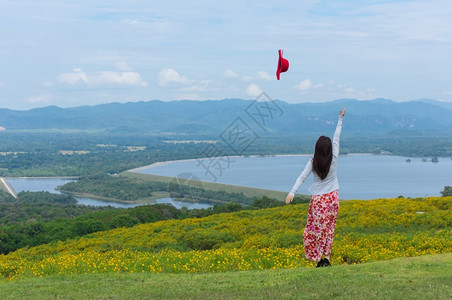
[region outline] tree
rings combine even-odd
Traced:
[[[269,208],[274,207],[281,206],[285,205],[285,203],[281,201],[267,197],[268,196],[263,196],[262,198],[258,199],[255,200],[252,205],[253,208],[258,208],[256,209],[265,208]]]
[[[139,223],[139,221],[138,219],[133,217],[128,214],[121,214],[123,215],[119,215],[113,218],[110,225],[110,228],[131,227]]]
[[[442,196],[444,197],[448,196],[452,196],[452,186],[445,186],[443,191],[441,191]]]

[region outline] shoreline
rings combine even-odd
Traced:
[[[35,177],[25,176],[22,176],[18,177],[5,177],[3,178],[10,179],[47,179],[67,179],[69,180],[74,179],[74,180],[78,179],[78,176],[41,176]]]
[[[180,160],[173,160],[167,161],[157,162],[147,165],[131,169],[122,172],[135,172],[140,171],[144,169],[147,169],[165,165],[177,162],[182,162],[195,160],[197,159],[184,159]]]
[[[136,168],[130,169],[114,175],[112,176],[122,176],[121,173],[129,172],[132,174],[142,174],[154,176],[159,176],[138,171],[145,170],[178,162],[182,162],[213,159],[215,157],[206,157],[204,158],[195,158],[163,161],[157,162]],[[66,191],[64,193],[72,194],[77,197],[89,198],[97,200],[126,204],[139,204],[141,199],[137,202],[133,201],[127,201],[94,195],[81,193],[77,195]],[[308,157],[313,155],[311,154],[270,154],[268,155],[260,155],[238,156],[239,155],[231,156],[223,156],[223,158],[263,158],[261,159],[272,157]],[[22,177],[7,177],[4,179],[26,179],[24,180],[33,179],[70,179],[77,180],[78,177],[73,176],[57,177],[50,176],[32,177],[24,176]],[[371,156],[375,157],[380,156],[391,156],[397,158],[409,158],[408,156],[392,155],[385,155],[369,153],[347,153],[339,155],[345,158],[348,156],[352,157],[363,156]],[[248,188],[260,190],[269,190],[265,188],[260,188],[243,185],[234,185],[226,183],[220,183],[205,181],[201,181],[207,185],[211,183],[214,184],[220,184],[224,186],[231,186],[239,188]],[[451,158],[449,157],[439,157],[441,160],[444,159],[450,162]],[[411,159],[421,160],[423,157],[411,157]],[[278,190],[270,190],[275,192],[284,192]],[[363,200],[369,200],[375,198],[367,198]],[[147,202],[152,199],[147,198]],[[346,200],[353,199],[348,197]],[[367,158],[361,158],[365,160]],[[210,185],[208,189],[211,189]]]
[[[113,198],[96,195],[88,193],[83,193],[64,191],[66,190],[56,189],[59,191],[64,194],[67,194],[72,196],[75,198],[85,198],[103,201],[105,202],[109,202],[121,204],[145,204],[141,202],[138,202],[138,200],[131,201],[127,201]],[[153,203],[151,200],[149,203]]]
[[[217,158],[225,157],[224,155],[220,157],[214,157],[194,158],[190,159],[172,160],[167,161],[157,162],[147,165],[140,167],[135,168],[124,171],[125,172],[133,172],[135,173],[142,170],[149,169],[170,164],[198,160],[203,160]],[[241,155],[228,156],[226,157],[234,158],[244,158],[251,157],[255,158],[266,157],[301,157],[312,156],[313,154],[271,154],[267,155],[259,155],[239,156]],[[378,155],[380,154],[366,153],[347,153],[340,156],[349,156],[370,155]]]

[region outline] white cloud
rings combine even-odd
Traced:
[[[224,73],[223,75],[228,78],[240,78],[241,81],[252,81],[256,79],[267,80],[273,80],[273,78],[268,72],[262,71],[257,72],[257,74],[255,77],[246,75],[241,76],[232,70],[231,69],[227,69]]]
[[[200,92],[208,90],[209,87],[212,82],[211,80],[201,80],[194,85],[189,87],[184,88],[180,89],[184,91],[195,92]]]
[[[372,1],[289,1],[281,5],[270,2],[256,2],[236,1],[228,2],[182,1],[175,7],[172,1],[162,2],[151,7],[147,1],[108,1],[101,5],[95,5],[88,1],[60,1],[58,5],[48,1],[3,1],[0,12],[2,28],[9,28],[2,36],[4,69],[10,70],[8,77],[0,78],[5,84],[0,88],[1,96],[9,101],[5,106],[27,108],[25,97],[33,95],[18,93],[26,81],[35,94],[54,93],[54,103],[61,104],[56,100],[72,98],[82,101],[118,101],[133,94],[142,99],[149,97],[149,90],[135,86],[133,93],[112,88],[108,97],[100,98],[98,89],[67,89],[67,87],[86,87],[111,81],[112,87],[134,84],[133,78],[122,72],[137,71],[142,78],[137,86],[159,86],[158,74],[165,67],[172,67],[179,71],[179,80],[161,79],[161,83],[169,88],[153,89],[152,98],[170,99],[180,94],[193,92],[210,99],[212,94],[220,98],[232,98],[242,94],[251,83],[258,83],[271,96],[289,101],[302,101],[298,94],[309,93],[309,101],[328,101],[350,95],[345,92],[346,87],[354,87],[357,94],[368,85],[378,87],[376,96],[395,99],[436,98],[450,99],[452,91],[448,80],[452,63],[449,54],[452,50],[452,6],[450,0]],[[265,87],[263,83],[276,83],[274,71],[277,60],[277,51],[280,47],[285,49],[284,55],[291,63],[286,80]],[[26,70],[39,70],[43,64],[48,67],[39,75],[51,80],[47,85]],[[57,69],[75,61],[83,70]],[[259,74],[260,70],[266,71],[273,77],[273,81],[267,81]],[[206,91],[200,91],[207,87],[198,81],[207,78],[213,80]],[[23,55],[28,42],[35,55]],[[301,83],[308,75],[313,79],[310,87]],[[94,73],[97,71],[116,71],[116,74]],[[214,93],[207,93],[213,86],[218,89]],[[386,84],[400,79],[399,85]],[[343,87],[337,88],[338,81],[345,83]],[[253,11],[254,17],[250,19],[248,11]],[[280,22],[262,22],[274,19]],[[436,73],[431,76],[432,65]],[[65,51],[61,51],[61,45],[65,45]],[[334,79],[335,85],[327,83]],[[182,74],[188,77],[184,82]],[[198,66],[194,72],[192,66]]]
[[[0,82],[0,87],[3,87],[4,86],[4,82]]]
[[[224,76],[230,78],[237,78],[240,76],[232,70],[231,69],[227,69],[224,73]]]
[[[143,81],[139,73],[135,72],[121,72],[103,71],[93,76],[93,84],[117,84],[121,85],[140,86],[144,87],[148,85],[148,82]]]
[[[345,88],[345,92],[348,93],[354,93],[355,91],[355,89],[351,87],[347,87],[349,88]]]
[[[51,101],[53,98],[53,96],[51,95],[36,95],[34,96],[29,97],[25,100],[29,103],[35,104],[36,103],[43,103]]]
[[[258,85],[253,83],[254,84],[251,84],[247,87],[246,92],[249,95],[255,97],[259,96],[263,91],[261,89]]]
[[[74,84],[80,81],[86,83],[88,82],[87,75],[87,74],[83,72],[80,68],[75,68],[72,73],[63,73],[58,76],[58,80],[61,82],[72,84]]]
[[[312,87],[313,84],[312,83],[309,79],[306,79],[302,81],[297,85],[294,87],[302,91],[307,90]]]
[[[63,73],[58,76],[58,81],[65,83],[71,84],[75,84],[81,82],[90,85],[104,85],[113,84],[133,86],[139,86],[143,87],[148,86],[147,82],[143,81],[139,73],[135,72],[128,71],[124,72],[104,71],[99,72],[91,74],[84,73],[81,68],[77,68],[71,73]]]
[[[257,77],[260,79],[267,80],[269,81],[274,79],[273,75],[272,77],[268,72],[263,71],[260,71],[257,73]]]
[[[121,71],[132,71],[132,68],[124,61],[120,61],[114,64],[117,69]]]
[[[184,76],[180,74],[175,70],[171,68],[163,68],[158,75],[158,85],[161,86],[165,86],[171,83],[185,84],[189,84],[191,82],[189,79]]]

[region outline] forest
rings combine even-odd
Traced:
[[[186,208],[176,209],[172,205],[164,204],[145,205],[127,209],[76,205],[72,196],[37,192],[18,193],[19,199],[15,199],[5,192],[0,192],[0,253],[5,254],[26,246],[35,246],[56,241],[62,241],[95,232],[122,227],[131,227],[138,224],[149,223],[163,220],[174,219],[199,218],[214,214],[244,210],[252,210],[285,205],[280,201],[266,197],[258,198],[248,205],[230,202],[225,204],[215,205],[211,208],[190,210]],[[292,203],[297,204],[308,202],[303,198],[297,197]]]
[[[205,157],[211,155],[207,150],[209,143],[195,142],[178,142],[184,140],[188,140],[186,136],[117,135],[102,135],[86,133],[13,133],[1,132],[0,137],[0,176],[8,177],[29,176],[82,176],[100,174],[115,174],[130,169],[162,161]],[[452,157],[452,137],[444,136],[436,137],[412,136],[403,131],[397,134],[368,137],[352,136],[344,135],[341,141],[341,154],[354,153],[370,153],[379,154],[383,151],[390,154],[411,157]],[[266,135],[259,138],[243,151],[242,155],[308,154],[313,153],[316,137],[299,135],[299,136]],[[195,136],[190,136],[190,140],[216,142],[215,147],[225,155],[233,155],[237,154],[217,136]]]
[[[194,201],[220,203],[226,203],[230,202],[248,205],[257,199],[245,196],[243,193],[235,193],[231,192],[206,190],[204,188],[173,183],[169,183],[156,181],[147,181],[121,176],[111,176],[102,174],[98,175],[82,177],[77,181],[68,183],[60,187],[60,190],[65,193],[80,194],[85,193],[127,202],[134,201],[145,198],[151,198],[155,192],[168,192],[172,198],[177,198],[181,199],[190,195]]]

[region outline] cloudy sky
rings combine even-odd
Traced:
[[[68,107],[114,102],[144,101],[158,99],[166,101],[183,99],[196,100],[234,98],[253,99],[263,90],[271,97],[292,103],[329,101],[341,98],[371,99],[379,97],[402,101],[426,98],[452,102],[452,2],[448,0],[412,1],[408,0],[330,1],[301,0],[291,1],[154,1],[140,0],[118,1],[0,0],[0,108],[23,109],[53,105]],[[290,63],[290,69],[277,81],[275,75],[279,48]]]

